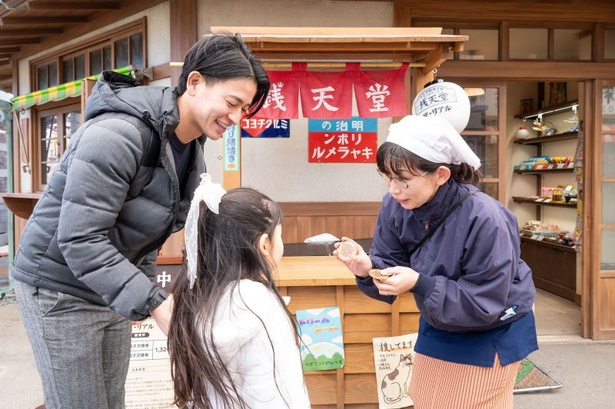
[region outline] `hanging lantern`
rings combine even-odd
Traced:
[[[413,101],[412,112],[413,115],[429,116],[439,116],[448,120],[459,133],[463,132],[469,121],[471,108],[469,97],[462,87],[454,83],[438,80],[430,83],[421,91]]]

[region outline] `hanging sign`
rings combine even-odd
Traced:
[[[399,69],[391,70],[367,71],[358,71],[359,79],[354,81],[354,89],[358,112],[360,117],[365,117],[369,118],[374,117],[381,118],[406,115],[408,114],[404,79],[408,64],[404,63]]]
[[[355,101],[360,118],[380,118],[406,115],[408,111],[405,80],[408,64],[404,62],[398,69],[384,70],[360,70],[360,63],[346,63],[346,71],[334,72],[308,71],[306,63],[292,63],[292,71],[267,71],[270,81],[270,89],[263,105],[256,115],[261,118],[278,119],[299,119],[299,102],[301,102],[302,117],[314,119],[349,119],[352,114],[353,103]]]
[[[417,96],[413,102],[412,111],[413,115],[430,116],[438,116],[447,119],[460,134],[465,129],[469,121],[471,108],[469,98],[466,92],[458,85],[454,83],[437,80],[436,82],[425,87]]]
[[[313,163],[375,163],[377,146],[377,120],[372,118],[362,118],[354,117],[349,119],[309,120],[308,127],[308,162]]]
[[[290,119],[272,119],[252,117],[252,118],[243,119],[241,125],[241,136],[244,137],[261,138],[265,137],[270,138],[289,138],[290,134]]]
[[[300,88],[302,112],[304,117],[318,119],[341,118],[347,119],[351,117],[352,113],[352,83],[348,78],[345,72],[314,72],[308,71],[306,76],[301,81]]]
[[[239,125],[234,125],[229,127],[228,127],[223,135],[224,147],[224,171],[240,171],[240,146],[239,129]]]
[[[295,119],[299,117],[298,113],[299,99],[299,83],[295,71],[272,71],[268,73],[270,81],[270,87],[268,95],[263,105],[257,114],[259,117],[275,119]]]

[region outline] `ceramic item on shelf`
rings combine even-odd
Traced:
[[[525,125],[526,121],[525,118],[516,133],[516,137],[519,139],[525,139],[529,138],[530,134]]]

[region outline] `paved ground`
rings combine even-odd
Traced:
[[[534,392],[515,395],[515,409],[598,409],[615,408],[615,342],[597,342],[569,335],[564,336],[539,336],[540,349],[530,356],[533,361],[545,370],[554,378],[563,384],[563,388],[541,392]],[[0,409],[34,409],[43,402],[40,381],[37,374],[30,347],[20,321],[18,307],[11,293],[0,301]]]
[[[539,349],[529,357],[537,364],[563,385],[561,388],[542,392],[534,392],[515,395],[515,409],[602,409],[615,408],[615,389],[613,385],[615,378],[615,342],[598,342],[583,340],[579,339],[562,343],[556,339],[552,340],[539,339]]]
[[[0,302],[0,409],[33,409],[43,403],[41,384],[34,362],[30,345],[20,320],[18,306],[10,292]]]

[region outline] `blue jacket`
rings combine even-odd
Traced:
[[[374,268],[401,266],[410,267],[419,273],[419,278],[412,291],[421,314],[423,327],[428,326],[435,331],[454,334],[486,332],[507,326],[528,314],[534,316],[531,312],[535,296],[535,291],[530,268],[520,257],[520,239],[516,217],[500,203],[471,185],[461,184],[451,180],[440,187],[431,201],[414,210],[405,210],[388,193],[384,198],[377,222],[370,254]],[[473,192],[444,222],[425,243],[410,256],[410,252],[433,225],[440,221],[449,208],[462,198],[469,190]],[[371,278],[357,278],[359,289],[373,298],[392,303],[396,297],[380,296]],[[514,315],[502,320],[508,308],[514,309]]]
[[[142,320],[167,297],[167,293],[153,283],[157,251],[171,234],[183,228],[193,192],[205,170],[202,141],[193,141],[192,157],[185,186],[180,186],[175,170],[172,153],[167,140],[179,123],[176,88],[172,87],[139,86],[133,79],[113,72],[104,72],[94,88],[86,106],[86,121],[72,137],[69,145],[25,227],[15,259],[12,274],[15,279],[35,286],[70,294],[100,305],[108,305],[120,315],[133,320]]]

